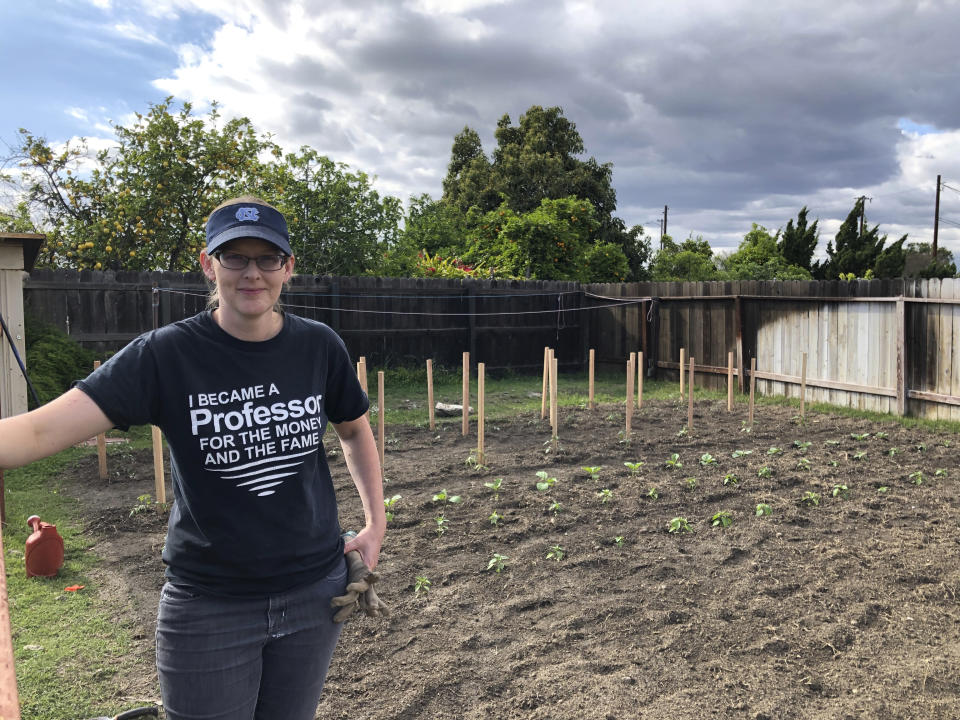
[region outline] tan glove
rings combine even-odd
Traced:
[[[379,599],[373,586],[379,580],[379,576],[365,565],[359,552],[354,550],[345,554],[348,568],[348,582],[345,595],[332,598],[330,606],[342,608],[334,615],[334,622],[339,623],[346,621],[358,608],[363,610],[369,617],[389,617],[390,613],[386,605]]]

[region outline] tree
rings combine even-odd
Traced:
[[[19,202],[12,212],[0,211],[0,232],[21,233],[38,233],[29,214],[29,210],[25,202]]]
[[[351,172],[345,164],[337,163],[304,145],[298,152],[285,155],[282,161],[263,167],[262,195],[284,213],[287,220],[292,248],[297,259],[297,272],[318,275],[349,275],[380,274],[391,252],[396,249],[402,212],[401,202],[393,196],[381,197],[373,187],[371,178],[363,172]]]
[[[790,218],[780,237],[778,244],[779,252],[789,265],[797,266],[808,271],[812,271],[812,259],[819,241],[818,220],[807,226],[807,207],[805,206],[799,211],[796,226]]]
[[[903,246],[907,238],[906,233],[898,241],[883,249],[878,255],[873,266],[872,271],[873,276],[877,278],[897,278],[903,276],[905,264],[905,253]]]
[[[679,245],[668,234],[662,237],[661,248],[654,256],[649,267],[653,281],[705,281],[718,279],[719,273],[713,258],[713,253],[708,241],[699,236],[695,240],[692,235]]]
[[[765,227],[753,222],[751,231],[746,234],[735,252],[717,261],[725,278],[732,280],[796,280],[811,279],[810,271],[797,265],[790,264],[780,251],[777,235],[771,235]]]
[[[868,271],[875,277],[892,277],[891,272],[902,273],[903,267],[902,261],[898,257],[898,251],[891,248],[891,252],[884,258],[881,266],[877,266],[887,238],[879,235],[879,225],[875,225],[872,229],[859,230],[863,226],[864,198],[857,199],[854,207],[840,228],[834,241],[828,243],[826,262],[816,264],[815,273],[820,279],[833,279],[846,276],[865,277]],[[902,244],[906,239],[906,234],[899,242],[902,253]]]
[[[950,278],[958,275],[952,252],[946,248],[939,246],[936,259],[932,258],[932,247],[930,243],[910,243],[905,250],[905,265],[903,273],[905,277],[936,278]]]

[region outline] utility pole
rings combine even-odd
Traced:
[[[939,173],[937,179],[935,202],[935,214],[933,234],[932,253],[932,262],[937,263],[938,247],[938,234],[939,214],[940,202],[941,176]]]
[[[668,234],[667,227],[668,210],[668,206],[666,204],[664,207],[663,221],[661,239],[661,246],[662,244],[662,236]]]
[[[862,239],[864,233],[865,215],[865,201],[872,201],[872,198],[863,195],[857,198],[857,200],[861,205],[861,213],[860,222],[859,235]]]

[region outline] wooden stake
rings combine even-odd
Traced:
[[[367,370],[366,360],[365,356],[361,356],[357,364],[357,376],[362,389],[369,397]],[[369,421],[370,412],[368,407],[368,411],[365,413],[368,420]]]
[[[626,400],[625,423],[625,441],[630,441],[633,409],[633,384],[635,355],[632,353],[626,364],[626,370],[627,374],[626,383]]]
[[[693,432],[693,416],[694,394],[694,381],[695,359],[691,357],[689,361],[689,372],[688,395],[688,419],[687,428],[688,432]]]
[[[20,720],[19,702],[17,690],[17,680],[15,671],[13,645],[11,630],[7,586],[7,576],[5,568],[3,543],[0,535],[0,718],[7,720]]]
[[[542,385],[541,420],[545,419],[547,416],[549,381],[549,377],[551,373],[550,366],[550,348],[545,346],[544,349],[543,374]]]
[[[800,412],[801,418],[805,418],[805,396],[806,384],[807,362],[807,352],[802,352],[801,371],[801,380],[800,403]]]
[[[681,348],[680,351],[679,372],[680,378],[679,377],[680,389],[680,398],[683,399],[684,395],[684,380],[685,358],[685,348]]]
[[[462,436],[467,437],[469,430],[469,412],[470,390],[469,384],[470,382],[470,352],[463,352],[462,361]]]
[[[97,447],[99,474],[99,480],[107,480],[106,436],[104,432],[97,435]],[[94,370],[98,369],[101,364],[99,360],[95,360],[93,364]]]
[[[152,436],[153,456],[155,483],[155,498],[157,503],[166,503],[165,491],[164,472],[163,457],[162,436],[160,428],[156,426],[152,426]]]
[[[558,416],[558,361],[555,356],[553,349],[551,347],[550,352],[550,410],[552,433],[552,438],[555,444],[558,438],[559,417]]]
[[[730,413],[733,409],[733,352],[728,352],[727,384],[728,398],[727,408]]]
[[[637,377],[637,410],[642,409],[643,405],[643,393],[644,371],[644,354],[641,350],[638,354]]]
[[[752,356],[751,360],[749,404],[748,426],[751,428],[753,427],[754,412],[755,382],[756,358]]]
[[[477,461],[478,465],[484,465],[485,437],[485,363],[480,362],[478,365],[478,436]]]
[[[434,391],[433,384],[433,372],[432,359],[426,359],[427,383],[428,408],[429,426],[430,430],[435,430],[435,425]]]
[[[589,351],[589,371],[588,394],[588,408],[591,410],[595,409],[595,349],[591,348]]]
[[[382,479],[384,472],[385,424],[384,371],[378,371],[378,441],[379,457]]]

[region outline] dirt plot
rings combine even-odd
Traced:
[[[461,436],[459,422],[439,429],[387,428],[387,496],[400,495],[381,558],[381,595],[394,611],[390,620],[362,618],[348,622],[332,667],[318,717],[350,720],[390,718],[751,718],[960,718],[960,503],[957,437],[813,412],[799,425],[793,408],[760,407],[752,433],[741,432],[745,410],[699,402],[692,433],[677,436],[686,421],[685,404],[649,404],[636,414],[632,443],[621,443],[622,407],[562,411],[559,452],[544,453],[549,426],[532,415],[487,427],[487,470],[466,464],[477,440]],[[152,630],[162,572],[163,518],[152,512],[128,516],[137,496],[152,487],[149,453],[111,458],[111,482],[97,481],[96,457],[85,459],[73,473],[106,569],[100,583],[127,598],[138,628],[142,673],[117,691],[127,697],[156,697]],[[339,453],[332,460],[344,527],[358,527],[363,517]],[[667,526],[676,516],[688,519],[692,532],[670,534]],[[536,490],[538,470],[557,480],[549,490]],[[495,553],[507,557],[501,573],[486,569]],[[728,510],[730,527],[714,527],[712,517]],[[435,492],[461,496],[460,503],[432,501]],[[431,580],[429,592],[414,593],[417,576]],[[595,482],[582,466],[603,466]],[[503,478],[498,497],[484,484]],[[555,545],[563,549],[561,561],[546,558]],[[757,504],[769,504],[771,515],[757,517]],[[819,494],[819,505],[801,501],[806,493]],[[448,523],[440,536],[435,518],[442,514]],[[637,477],[623,464],[642,461]],[[487,519],[495,509],[504,518],[495,526]],[[683,468],[664,466],[674,452]],[[708,452],[717,463],[699,463]]]

